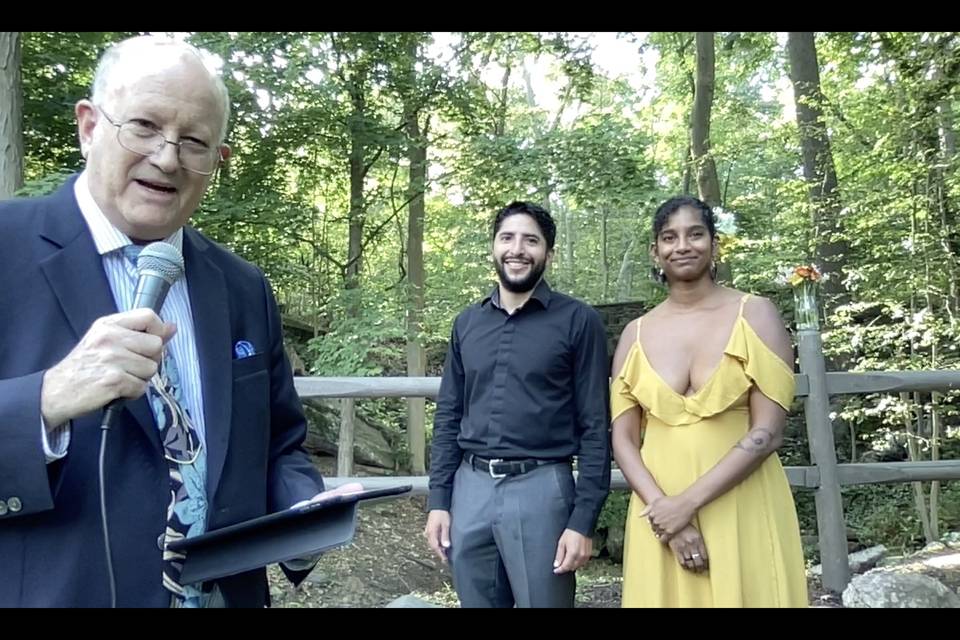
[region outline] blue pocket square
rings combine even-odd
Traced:
[[[234,351],[235,359],[243,359],[255,355],[256,352],[252,344],[248,341],[244,340],[240,340],[234,344]]]

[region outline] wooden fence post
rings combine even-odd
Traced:
[[[819,317],[815,283],[805,282],[794,286],[799,364],[802,373],[806,374],[809,382],[809,392],[804,401],[804,413],[812,464],[817,466],[819,481],[815,494],[820,555],[823,569],[822,583],[825,588],[838,593],[843,591],[850,579],[846,538],[846,532],[833,430],[829,414],[829,395],[827,389],[825,361],[819,326]]]
[[[341,398],[341,420],[337,453],[337,475],[343,477],[352,476],[354,465],[354,443],[355,421],[355,398]]]

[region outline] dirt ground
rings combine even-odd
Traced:
[[[287,608],[359,608],[382,607],[401,596],[409,594],[443,607],[458,607],[458,601],[452,586],[449,570],[433,554],[422,535],[425,518],[425,497],[412,497],[385,501],[359,508],[355,539],[348,545],[324,554],[311,575],[298,588],[293,588],[275,565],[268,568],[273,606]],[[602,557],[594,559],[578,572],[576,607],[587,608],[616,608],[620,606],[622,566]],[[934,577],[955,590],[960,589],[960,570],[946,571],[925,565],[920,561],[936,554],[921,554],[901,560],[908,568]],[[810,604],[815,607],[830,608],[842,606],[837,596],[823,590],[818,579],[809,579]],[[319,458],[318,463],[324,476],[333,475],[329,459]],[[946,548],[941,553],[957,553]]]
[[[458,606],[448,569],[432,553],[422,535],[425,520],[424,497],[415,497],[392,500],[359,508],[356,536],[350,545],[326,553],[306,581],[294,590],[276,566],[270,567],[271,596],[275,607],[381,607],[400,596],[412,593],[422,599],[447,607]],[[604,559],[596,559],[578,573],[577,607],[618,607],[620,598],[620,566]]]

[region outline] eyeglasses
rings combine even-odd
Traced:
[[[151,156],[161,151],[167,143],[178,148],[178,158],[181,166],[187,171],[206,176],[213,174],[222,158],[219,147],[213,148],[199,141],[187,138],[176,142],[166,139],[157,129],[135,120],[119,123],[115,122],[99,105],[98,108],[110,124],[117,128],[117,141],[123,148],[140,155]]]

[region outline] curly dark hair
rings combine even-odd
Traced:
[[[670,216],[682,207],[690,207],[698,212],[712,239],[716,238],[717,234],[715,222],[715,216],[711,208],[704,201],[692,196],[674,196],[662,203],[655,212],[653,219],[653,236],[655,242]]]
[[[492,226],[492,237],[495,238],[497,232],[506,218],[513,215],[522,214],[531,216],[536,222],[547,243],[548,250],[553,250],[556,237],[556,224],[550,213],[539,205],[522,201],[514,201],[497,212]]]

